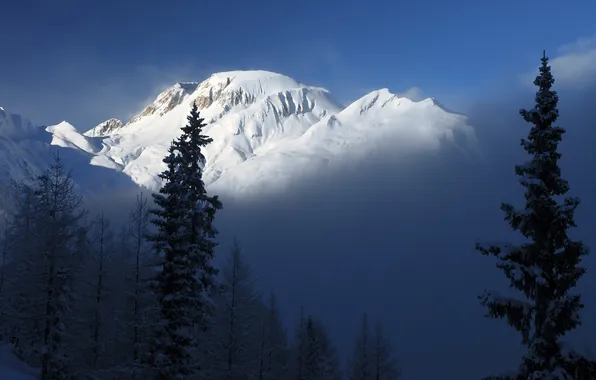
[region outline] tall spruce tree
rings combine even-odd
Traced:
[[[157,329],[151,357],[151,363],[156,371],[155,378],[161,380],[190,378],[199,370],[198,366],[192,359],[193,348],[196,342],[191,332],[197,323],[203,323],[210,308],[208,296],[216,270],[211,264],[216,244],[214,240],[217,233],[212,224],[216,211],[223,207],[217,196],[207,196],[202,177],[202,172],[205,160],[201,150],[213,140],[202,134],[203,120],[199,116],[196,104],[193,103],[187,125],[182,128],[182,135],[172,143],[168,154],[163,161],[168,167],[160,176],[164,183],[158,194],[153,194],[154,201],[158,207],[150,212],[154,215],[152,221],[157,231],[151,238],[162,258],[161,269],[155,278],[154,287],[159,301],[162,322]]]
[[[578,327],[581,323],[579,313],[583,306],[579,295],[570,295],[570,291],[585,272],[579,265],[587,250],[582,243],[568,238],[568,229],[575,227],[574,212],[580,201],[576,198],[564,197],[569,189],[568,182],[562,178],[558,162],[562,155],[557,150],[565,130],[554,125],[558,117],[558,94],[551,89],[554,81],[547,58],[543,53],[542,64],[534,83],[538,88],[535,99],[535,107],[530,110],[520,110],[520,114],[526,122],[533,124],[527,139],[521,140],[521,145],[531,157],[529,162],[515,167],[515,171],[525,189],[526,206],[520,210],[509,204],[502,204],[501,208],[513,230],[519,232],[527,241],[520,245],[477,245],[477,249],[482,255],[495,256],[498,260],[496,266],[503,271],[513,288],[522,293],[525,299],[518,299],[501,296],[495,292],[486,292],[480,297],[482,305],[487,307],[489,318],[505,318],[512,327],[521,334],[522,340],[528,351],[524,356],[515,379],[577,379],[574,374],[574,363],[579,363],[575,354],[565,354],[560,339],[569,331]]]

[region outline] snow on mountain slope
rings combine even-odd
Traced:
[[[462,138],[465,146],[459,147],[465,151],[476,151],[477,141],[473,128],[466,124],[466,116],[447,112],[443,109],[431,98],[418,102],[391,94],[386,88],[371,93],[356,101],[338,113],[316,123],[306,130],[304,134],[294,139],[285,140],[270,149],[263,155],[255,156],[239,165],[228,168],[224,176],[210,185],[218,192],[253,192],[283,188],[293,179],[316,170],[333,170],[334,166],[348,165],[355,162],[368,159],[371,155],[391,151],[391,157],[405,157],[410,154],[422,152],[437,152],[444,141],[457,145]]]
[[[107,188],[112,189],[133,188],[135,185],[129,177],[118,171],[89,165],[90,160],[103,149],[101,138],[92,138],[84,136],[75,130],[73,126],[66,122],[50,127],[36,126],[22,116],[10,113],[0,106],[0,174],[0,212],[11,210],[12,201],[15,194],[15,183],[23,182],[31,186],[38,176],[44,172],[53,161],[53,155],[58,153],[63,160],[66,167],[73,171],[73,177],[80,193],[89,196],[98,195]]]
[[[200,84],[177,84],[161,93],[153,103],[123,126],[104,137],[102,151],[92,159],[92,164],[117,168],[131,177],[136,183],[154,189],[160,184],[157,174],[163,170],[162,158],[166,155],[170,142],[180,134],[180,127],[184,125],[193,101],[200,107],[201,115],[209,124],[204,131],[215,140],[204,150],[209,163],[205,171],[205,181],[211,184],[230,168],[240,164],[251,157],[262,154],[286,140],[299,137],[312,125],[324,118],[341,110],[341,106],[331,99],[327,90],[303,85],[284,75],[263,71],[234,71],[215,74]],[[99,135],[98,129],[92,129],[85,136]]]
[[[465,116],[447,111],[432,99],[415,102],[382,89],[366,95],[345,108],[333,99],[327,90],[302,84],[284,75],[265,71],[231,71],[214,74],[201,83],[195,82],[178,83],[159,94],[155,100],[127,122],[111,119],[82,134],[66,121],[41,131],[47,135],[36,139],[44,144],[59,146],[69,156],[68,165],[85,174],[86,178],[75,178],[81,186],[105,188],[111,182],[106,178],[117,173],[134,183],[155,190],[161,185],[158,175],[165,167],[162,161],[172,140],[178,137],[194,101],[206,122],[205,133],[215,141],[205,148],[206,164],[203,176],[208,187],[217,192],[236,195],[283,189],[299,176],[357,160],[365,160],[372,154],[384,150],[396,151],[398,156],[418,152],[436,152],[446,143],[468,152],[476,148],[474,129],[468,125]],[[0,147],[0,155],[8,155],[14,162],[38,154],[27,146],[21,152],[12,146]],[[15,144],[20,132],[8,132],[10,144]],[[40,129],[24,124],[23,131],[34,131],[39,136]],[[13,131],[13,121],[4,130]],[[123,185],[122,178],[110,180]]]
[[[47,161],[45,153],[49,144],[51,136],[44,131],[43,127],[34,126],[30,121],[18,115],[12,114],[0,106],[0,163],[0,211],[7,209],[6,205],[14,195],[14,182],[20,182],[31,183],[32,179],[41,174]]]
[[[411,151],[428,150],[437,150],[443,140],[456,144],[455,135],[460,134],[465,140],[464,149],[475,149],[477,143],[474,129],[466,123],[466,116],[449,112],[442,108],[434,99],[430,98],[417,102],[390,93],[388,89],[374,91],[351,104],[327,122],[315,124],[303,137],[339,154],[349,148],[355,148],[363,145],[364,149],[358,149],[355,153],[364,153],[369,149],[389,148],[407,153]]]
[[[448,112],[432,99],[416,102],[392,94],[386,89],[374,91],[344,108],[332,98],[327,90],[302,84],[284,75],[265,71],[232,71],[214,74],[203,82],[178,83],[159,94],[155,101],[126,123],[112,118],[80,136],[72,127],[58,126],[55,130],[55,139],[53,143],[78,148],[91,155],[91,164],[121,171],[138,184],[155,190],[161,185],[157,175],[165,168],[162,161],[172,140],[179,135],[193,102],[197,104],[201,115],[208,124],[204,132],[215,140],[204,150],[207,160],[204,175],[206,184],[218,192],[235,194],[285,188],[293,178],[321,168],[355,159],[365,159],[370,153],[389,148],[402,155],[422,151],[436,152],[443,142],[448,142],[464,150],[475,150],[476,141],[473,129],[467,125],[465,116]]]
[[[101,142],[97,139],[90,138],[79,133],[72,125],[64,121],[56,125],[52,126],[46,128],[46,131],[52,134],[52,138],[51,145],[53,145],[78,149],[90,154],[96,154],[100,152],[102,148]]]

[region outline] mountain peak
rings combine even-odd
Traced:
[[[304,86],[293,79],[287,76],[281,74],[263,70],[249,70],[247,71],[231,71],[215,73],[211,75],[208,79],[199,84],[196,96],[193,96],[199,109],[204,109],[217,102],[226,109],[236,106],[240,104],[249,105],[255,102],[258,98],[287,90]]]
[[[99,124],[95,127],[85,133],[86,136],[91,137],[95,137],[104,136],[108,135],[117,130],[123,127],[123,123],[118,119],[112,118]]]
[[[226,110],[239,104],[250,105],[258,98],[270,94],[304,86],[293,79],[281,74],[263,70],[251,70],[243,71],[239,70],[215,73],[202,82],[179,82],[169,87],[160,93],[152,104],[148,105],[145,109],[128,121],[126,125],[134,123],[145,117],[153,115],[162,116],[181,104],[191,95],[200,110],[210,107],[214,103],[218,103]]]
[[[246,91],[253,93],[267,93],[276,92],[271,87],[283,87],[284,89],[302,86],[297,81],[283,74],[262,70],[236,70],[234,71],[229,71],[213,73],[210,77],[201,83],[199,87],[206,87],[225,83],[225,86],[231,85],[235,88],[244,87]]]
[[[189,107],[194,101],[208,123],[212,123],[224,116],[233,108],[238,106],[246,108],[258,101],[266,100],[270,96],[285,98],[291,97],[287,91],[321,91],[328,94],[327,90],[304,85],[285,75],[265,70],[237,70],[213,73],[205,80],[201,82],[178,82],[162,91],[153,102],[125,123],[117,119],[111,119],[103,122],[85,133],[87,137],[102,136],[108,136],[120,131],[131,125],[139,125],[140,120],[145,120],[142,124],[171,113],[173,109],[179,106]],[[284,114],[290,111],[291,105],[288,106]],[[304,110],[304,106],[298,105],[297,109]]]
[[[146,116],[155,115],[162,116],[173,109],[173,108],[182,103],[187,96],[196,90],[198,83],[192,82],[179,82],[161,92],[153,103],[149,105],[142,111],[127,122],[127,125],[135,122]]]

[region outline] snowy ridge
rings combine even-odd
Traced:
[[[51,145],[73,148],[74,149],[79,149],[84,152],[91,154],[95,154],[100,152],[102,148],[98,141],[83,135],[78,132],[72,125],[65,121],[64,121],[56,125],[45,128],[47,132],[51,133],[52,137]]]
[[[385,151],[393,151],[395,156],[403,156],[422,151],[437,152],[443,142],[456,143],[454,138],[456,134],[462,135],[467,145],[459,148],[472,151],[476,149],[477,140],[473,128],[466,124],[466,116],[448,113],[436,104],[431,98],[418,102],[392,94],[386,88],[366,95],[339,112],[323,119],[307,128],[303,134],[293,139],[288,139],[269,148],[266,154],[253,157],[240,165],[228,169],[225,176],[210,185],[219,192],[259,192],[271,189],[283,190],[293,178],[306,174],[316,169],[327,168],[333,165],[344,165],[354,161],[365,160],[373,153]]]
[[[135,185],[129,178],[119,171],[96,167],[90,165],[90,160],[104,148],[100,138],[91,138],[83,135],[67,122],[63,122],[53,126],[37,126],[21,116],[9,113],[3,108],[0,112],[0,173],[0,213],[10,210],[14,204],[13,199],[18,190],[14,184],[22,182],[28,185],[32,185],[38,177],[47,169],[55,154],[59,154],[67,168],[72,170],[79,193],[88,196],[99,195],[108,188],[130,188]]]
[[[432,98],[416,102],[393,94],[387,89],[375,90],[344,108],[325,89],[302,84],[284,75],[266,71],[231,71],[213,74],[203,82],[177,83],[159,94],[153,102],[126,123],[112,118],[82,134],[67,122],[45,128],[47,143],[74,152],[89,165],[123,174],[137,184],[156,190],[161,184],[158,174],[165,169],[162,161],[172,140],[178,137],[193,103],[197,105],[207,125],[204,132],[215,140],[204,151],[207,161],[204,173],[205,184],[219,192],[235,195],[283,189],[297,176],[354,159],[366,159],[367,155],[380,149],[391,149],[404,155],[420,151],[437,152],[443,143],[453,144],[465,151],[475,151],[476,140],[473,128],[468,125],[465,116],[447,111]],[[11,140],[30,129],[40,130],[26,124],[23,128],[3,127],[0,122],[0,129],[13,130]],[[19,152],[13,152],[12,158],[24,156]],[[0,155],[8,150],[0,146]]]

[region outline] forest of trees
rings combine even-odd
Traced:
[[[40,371],[41,380],[96,379],[329,380],[395,380],[402,375],[389,338],[379,323],[370,323],[368,316],[363,314],[352,352],[344,368],[322,320],[298,307],[299,323],[288,331],[282,321],[275,294],[261,294],[238,242],[231,248],[225,265],[217,269],[212,264],[218,236],[213,224],[222,202],[206,193],[201,175],[205,160],[201,150],[212,141],[201,132],[205,124],[194,104],[188,122],[164,159],[163,185],[152,201],[140,193],[130,211],[129,220],[114,227],[103,215],[89,215],[75,189],[74,182],[58,156],[34,186],[19,185],[17,204],[4,232],[0,263],[0,340],[11,343],[17,356]],[[566,231],[574,225],[573,214],[580,201],[571,197],[558,201],[569,189],[559,170],[557,146],[565,130],[553,125],[558,116],[556,92],[550,90],[554,81],[545,56],[535,83],[538,88],[535,108],[520,113],[533,126],[522,144],[532,160],[515,168],[526,191],[526,207],[519,210],[505,203],[502,207],[511,226],[528,240],[523,246],[477,246],[482,254],[494,257],[513,287],[524,294],[526,301],[502,297],[491,291],[480,297],[492,318],[505,318],[520,334],[528,350],[516,375],[492,378],[515,379],[596,379],[595,364],[574,352],[564,350],[559,338],[580,324],[581,297],[569,293],[585,270],[579,267],[581,257],[588,253],[581,242],[570,240]]]

